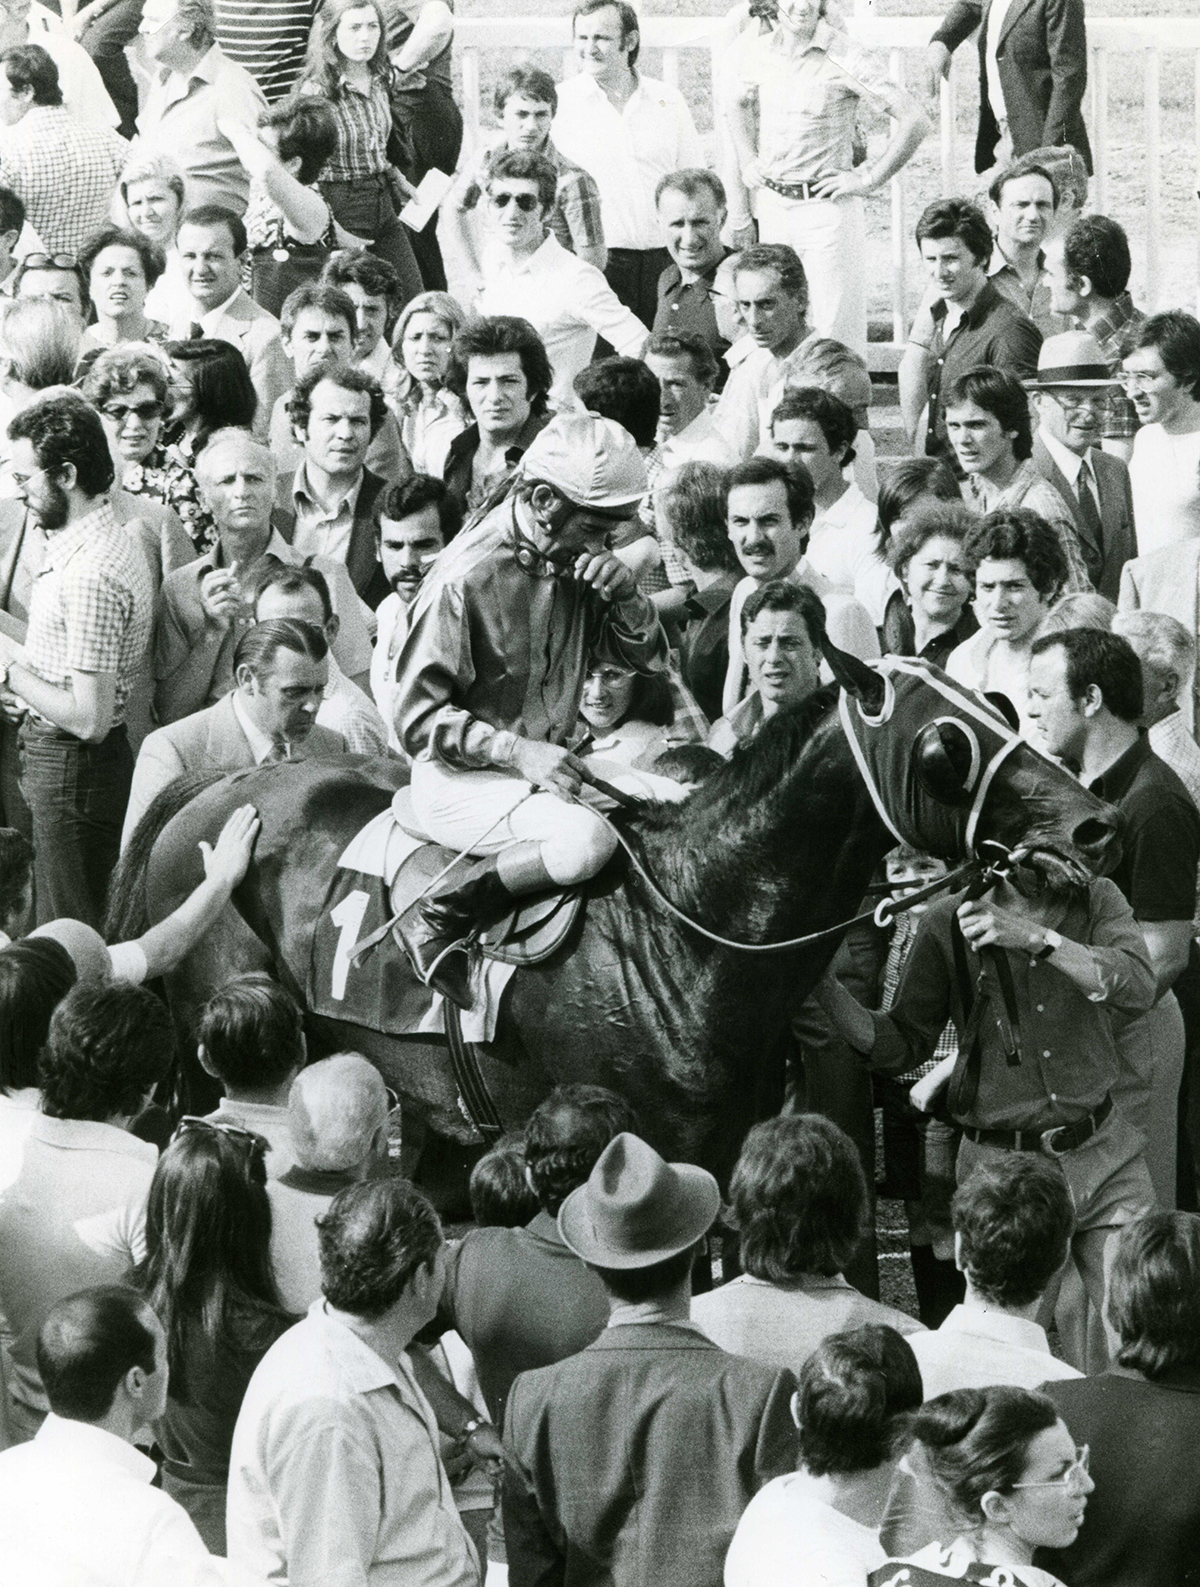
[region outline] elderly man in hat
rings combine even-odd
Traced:
[[[669,1164],[637,1136],[623,1132],[606,1147],[586,1183],[566,1197],[557,1219],[562,1239],[598,1276],[607,1294],[610,1320],[598,1339],[577,1355],[516,1377],[507,1401],[506,1440],[514,1458],[505,1474],[503,1508],[511,1587],[569,1581],[573,1587],[720,1587],[724,1558],[738,1520],[754,1493],[773,1477],[795,1469],[797,1449],[788,1406],[796,1383],[791,1373],[724,1353],[690,1323],[691,1271],[699,1243],[716,1218],[721,1198],[713,1175],[691,1164]]]
[[[619,424],[591,415],[562,414],[556,417],[530,444],[513,491],[446,550],[415,603],[408,637],[400,656],[393,700],[397,735],[413,762],[411,802],[418,821],[440,843],[480,859],[457,867],[440,887],[410,911],[398,928],[418,976],[464,1008],[472,1002],[464,943],[472,927],[502,917],[515,896],[576,884],[597,873],[615,849],[615,837],[597,814],[577,801],[587,768],[565,748],[578,716],[589,658],[597,656],[644,675],[666,669],[668,649],[654,606],[638,590],[632,573],[609,549],[610,537],[635,516],[647,487],[643,462],[633,439]]]
[[[1046,339],[1040,350],[1037,376],[1026,383],[1038,415],[1039,426],[1033,440],[1032,465],[1062,496],[1074,518],[1080,550],[1092,584],[1099,593],[1116,602],[1124,564],[1137,555],[1130,474],[1124,462],[1100,449],[1108,407],[1116,385],[1101,347],[1090,332],[1072,331]]]

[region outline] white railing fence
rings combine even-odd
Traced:
[[[1164,305],[1164,248],[1170,245],[1170,301],[1200,306],[1200,56],[1200,18],[1088,18],[1089,82],[1084,108],[1095,164],[1089,208],[1104,213],[1119,180],[1126,193],[1116,212],[1131,235],[1141,303],[1151,309]],[[949,80],[941,86],[937,172],[915,192],[914,166],[892,180],[890,198],[890,293],[893,346],[903,342],[919,289],[912,236],[917,208],[941,193],[973,191],[974,116],[960,124],[959,97],[974,103],[978,68],[974,39],[956,51]],[[515,16],[499,18],[459,17],[457,39],[468,140],[476,140],[490,119],[481,106],[485,72],[533,53],[552,52],[561,58],[561,76],[574,72],[569,17]],[[644,52],[660,51],[658,71],[667,82],[686,87],[699,78],[705,95],[721,85],[732,60],[733,31],[725,16],[681,18],[645,16],[641,25]],[[1192,213],[1167,233],[1164,229],[1164,120],[1163,79],[1165,62],[1175,82],[1179,57],[1192,60],[1189,78],[1193,112],[1184,136],[1168,139],[1169,150],[1186,161]],[[889,74],[896,82],[917,85],[925,49],[938,17],[880,17],[861,13],[846,21],[847,30],[864,46],[887,53]],[[1129,60],[1141,60],[1142,147],[1131,154],[1127,137],[1114,136],[1113,117],[1125,115],[1126,101],[1114,102],[1111,70],[1114,55],[1125,82]],[[714,113],[713,163],[728,182],[737,176],[721,117]],[[1109,150],[1120,143],[1122,164],[1141,165],[1141,184],[1134,169],[1112,169]],[[1135,197],[1132,206],[1127,193],[1132,181]]]

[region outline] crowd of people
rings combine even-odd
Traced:
[[[1200,320],[1136,308],[1122,223],[1089,210],[1083,2],[954,5],[928,47],[925,92],[906,92],[817,0],[740,5],[727,18],[707,138],[681,91],[641,72],[639,17],[626,0],[581,0],[571,20],[576,70],[561,81],[529,62],[496,73],[493,131],[465,148],[447,0],[100,0],[77,11],[0,1],[0,1580],[54,1587],[263,1583],[488,1587],[919,1587],[953,1578],[1040,1587],[1163,1587],[1192,1580],[1200,1514],[1191,1450],[1200,1357]],[[119,932],[122,858],[146,849],[181,780],[267,768],[272,801],[322,764],[376,768],[414,830],[458,855],[398,920],[386,948],[444,1005],[476,1006],[474,937],[518,906],[596,877],[616,852],[610,795],[679,802],[825,699],[830,643],[862,662],[915,656],[990,699],[1018,734],[1120,812],[1121,850],[1110,874],[1078,885],[1013,862],[980,893],[945,892],[881,923],[863,918],[791,1022],[784,1110],[750,1130],[728,1184],[655,1150],[659,1122],[599,1085],[562,1085],[471,1171],[472,1226],[452,1240],[411,1173],[400,1103],[367,1055],[310,1049],[297,992],[248,958],[195,1007],[163,989],[229,911],[261,833],[253,803],[235,810],[156,925]],[[873,440],[865,200],[913,158],[952,51],[978,27],[980,193],[928,198],[914,232],[926,284],[896,376],[903,455]],[[873,1232],[877,1193],[904,1202],[916,1314],[882,1303]],[[873,884],[899,898],[946,876],[946,864],[902,844]]]

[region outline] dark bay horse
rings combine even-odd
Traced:
[[[1078,881],[1106,860],[1116,832],[1115,813],[1018,738],[996,710],[925,663],[888,658],[871,669],[832,649],[827,654],[840,683],[775,719],[680,805],[655,805],[622,821],[625,834],[659,887],[690,919],[737,943],[769,944],[838,925],[856,913],[879,860],[899,837],[950,860],[963,860],[984,839],[1031,850],[1031,864]],[[749,1124],[778,1105],[778,1075],[768,1071],[788,1019],[827,967],[838,939],[775,953],[752,953],[714,944],[664,910],[623,853],[589,884],[572,937],[547,962],[516,971],[505,995],[496,1042],[481,1052],[480,1067],[505,1123],[517,1125],[554,1084],[584,1080],[628,1095],[651,1142],[668,1157],[703,1163],[725,1181]],[[199,880],[198,839],[213,839],[233,807],[252,801],[264,821],[251,869],[225,918],[194,953],[171,989],[173,1004],[187,1010],[238,970],[266,968],[303,996],[303,952],[325,903],[337,859],[354,833],[387,806],[396,783],[395,769],[370,760],[351,767],[307,762],[225,777],[185,804],[156,837],[144,831],[127,856],[117,893],[160,920]],[[324,1052],[345,1046],[372,1056],[413,1115],[452,1140],[474,1142],[443,1046],[310,1015],[310,1039]],[[142,926],[137,907],[110,923],[110,937]],[[406,961],[390,940],[372,951],[398,955],[396,974],[408,974]]]

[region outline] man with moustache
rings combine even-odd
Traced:
[[[416,474],[404,484],[392,487],[384,501],[379,522],[378,553],[384,576],[392,591],[377,608],[377,632],[370,672],[371,693],[388,727],[389,747],[403,754],[394,719],[394,700],[397,684],[397,663],[410,626],[413,605],[439,553],[460,529],[463,515],[444,482],[429,475]]]

